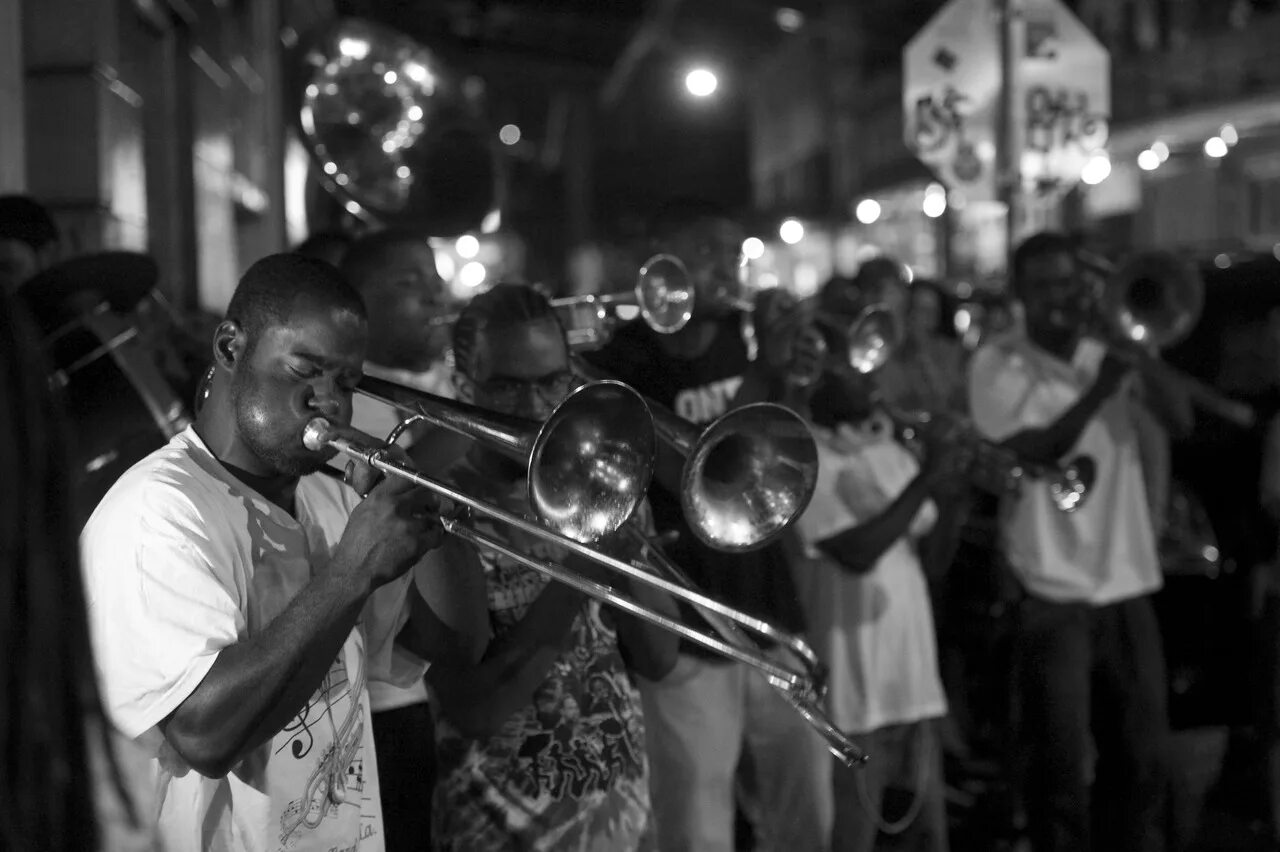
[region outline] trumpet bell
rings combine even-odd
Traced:
[[[645,322],[657,332],[665,334],[673,333],[685,327],[692,317],[695,301],[695,291],[685,266],[677,257],[667,254],[660,254],[652,257],[643,265],[639,273],[635,290],[638,307]]]
[[[892,356],[898,345],[899,339],[898,325],[891,311],[882,305],[871,305],[865,309],[853,320],[844,336],[844,349],[848,364],[859,373],[866,375],[873,373],[885,364]]]
[[[621,382],[609,381],[585,385],[569,395],[541,427],[528,457],[529,500],[537,514],[556,531],[579,542],[592,542],[616,530],[630,518],[645,495],[652,475],[656,446],[651,416],[645,400]]]
[[[726,552],[743,552],[757,549],[774,541],[806,508],[816,485],[818,460],[816,445],[803,419],[781,406],[760,403],[737,408],[717,420],[700,435],[684,466],[681,493],[682,510],[694,534],[709,547]]]

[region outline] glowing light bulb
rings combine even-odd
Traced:
[[[742,247],[743,254],[747,259],[752,260],[758,259],[764,254],[764,244],[759,238],[753,237],[749,237],[744,240]]]
[[[465,259],[471,259],[476,257],[479,251],[479,241],[474,235],[466,234],[457,239],[455,246],[455,250],[459,256]]]
[[[520,141],[521,135],[521,130],[516,124],[506,124],[499,130],[499,138],[502,143],[509,146],[515,145]]]
[[[486,269],[484,265],[477,261],[471,261],[462,267],[458,275],[460,283],[467,287],[476,288],[483,284],[486,276]]]
[[[1088,185],[1098,185],[1109,176],[1112,168],[1109,158],[1103,154],[1093,156],[1082,169],[1081,180]]]
[[[783,221],[779,228],[779,235],[782,240],[789,245],[794,245],[798,243],[803,239],[805,232],[803,224],[794,218],[790,218]]]
[[[718,86],[718,79],[713,72],[705,68],[697,68],[688,72],[685,78],[685,86],[689,93],[698,98],[707,97],[714,93]]]
[[[855,209],[855,216],[859,222],[865,225],[870,225],[879,219],[882,211],[881,205],[873,199],[864,199],[860,201]]]
[[[945,194],[937,193],[927,193],[924,198],[922,206],[924,214],[930,218],[937,218],[943,215],[947,208],[947,203]]]
[[[1152,149],[1148,149],[1143,151],[1138,155],[1137,162],[1140,168],[1146,171],[1152,171],[1158,168],[1161,164],[1161,160],[1158,154]]]
[[[1220,136],[1214,136],[1207,140],[1204,145],[1204,151],[1206,155],[1212,158],[1221,158],[1226,156],[1228,152],[1228,145]]]

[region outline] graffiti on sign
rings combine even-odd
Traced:
[[[1026,134],[1025,145],[1028,150],[1043,153],[1074,147],[1084,151],[1094,151],[1105,145],[1109,132],[1109,116],[1090,110],[1088,94],[1084,91],[1061,88],[1052,89],[1046,86],[1034,86],[1028,90],[1026,98]]]
[[[949,85],[938,98],[933,92],[916,99],[913,136],[916,152],[923,154],[931,153],[942,149],[953,139],[964,140],[964,117],[960,107],[970,99]]]

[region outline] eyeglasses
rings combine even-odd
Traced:
[[[501,409],[516,409],[532,392],[542,403],[553,406],[558,405],[570,393],[585,384],[585,380],[569,368],[535,379],[496,378],[480,382],[467,378],[474,390],[476,398],[489,406]]]

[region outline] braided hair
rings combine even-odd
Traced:
[[[60,409],[47,384],[50,373],[21,306],[6,297],[0,305],[0,397],[8,403],[0,408],[0,467],[18,487],[6,489],[0,501],[0,649],[0,766],[0,800],[0,847],[15,852],[42,850],[93,850],[98,841],[89,732],[99,736],[118,793],[129,806],[108,739],[108,729],[98,692],[72,518],[67,436]]]
[[[478,364],[479,342],[482,333],[522,324],[546,320],[554,321],[563,334],[564,327],[556,310],[542,293],[526,284],[499,283],[489,290],[474,297],[460,313],[452,328],[452,344],[455,369],[464,376],[473,376]]]

